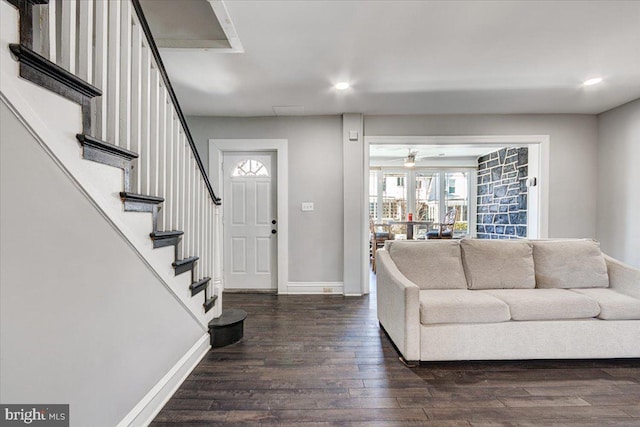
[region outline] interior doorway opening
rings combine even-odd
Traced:
[[[390,226],[394,239],[405,239],[409,233],[413,239],[424,239],[430,228],[435,228],[448,210],[453,208],[457,210],[453,238],[469,237],[491,239],[526,238],[547,238],[548,202],[548,165],[549,137],[545,135],[506,135],[500,136],[427,137],[365,137],[365,163],[368,167],[365,182],[365,211],[363,216],[367,229],[365,235],[370,237],[370,223],[397,223]],[[408,233],[401,226],[410,216],[413,221],[426,223]],[[367,252],[363,268],[369,269],[369,257]],[[368,293],[370,284],[366,283],[363,292]],[[368,253],[371,244],[367,241],[365,247]]]

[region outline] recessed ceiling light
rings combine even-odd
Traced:
[[[340,82],[334,85],[335,89],[340,90],[345,90],[349,88],[350,86],[351,85],[347,82]]]
[[[602,82],[604,78],[600,77],[593,77],[595,78],[591,78],[583,82],[584,87],[585,86],[588,86],[595,85]]]

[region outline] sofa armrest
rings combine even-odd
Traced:
[[[603,253],[606,263],[609,277],[610,287],[621,293],[640,299],[640,269],[631,266],[623,263]]]
[[[405,359],[412,361],[420,359],[420,335],[419,288],[401,273],[386,250],[377,250],[376,255],[377,311],[380,322]]]

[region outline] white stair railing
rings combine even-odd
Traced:
[[[222,288],[220,250],[221,227],[220,200],[214,194],[166,72],[138,0],[49,0],[49,4],[35,5],[33,11],[33,50],[100,89],[103,95],[94,99],[92,107],[92,136],[138,154],[125,191],[165,198],[158,215],[157,231],[183,230],[184,234],[177,250],[177,258],[182,259],[198,256],[199,260],[194,267],[194,280],[212,277],[207,294],[221,296]]]

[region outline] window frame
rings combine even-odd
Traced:
[[[265,164],[259,160],[249,157],[239,161],[234,167],[231,172],[230,178],[269,178],[271,175],[269,170]],[[240,168],[249,162],[250,166],[252,161],[261,166],[256,169],[256,172],[251,173],[251,169],[248,174],[244,169]],[[260,170],[265,170],[265,174],[258,174],[257,172],[262,171]],[[237,171],[241,171],[245,174],[236,174]]]
[[[404,173],[407,195],[406,202],[409,212],[415,213],[416,207],[416,190],[417,186],[416,173],[431,173],[439,175],[439,214],[438,221],[444,217],[447,209],[446,205],[447,199],[444,197],[446,189],[446,173],[467,173],[468,219],[468,228],[466,233],[457,235],[465,235],[471,237],[476,237],[476,191],[477,169],[470,167],[417,167],[409,169],[400,167],[380,167],[370,168],[369,173],[376,173],[377,193],[375,195],[377,198],[374,219],[376,223],[383,221],[382,215],[383,213],[383,178],[385,173]],[[368,195],[369,204],[371,202],[371,188]]]

